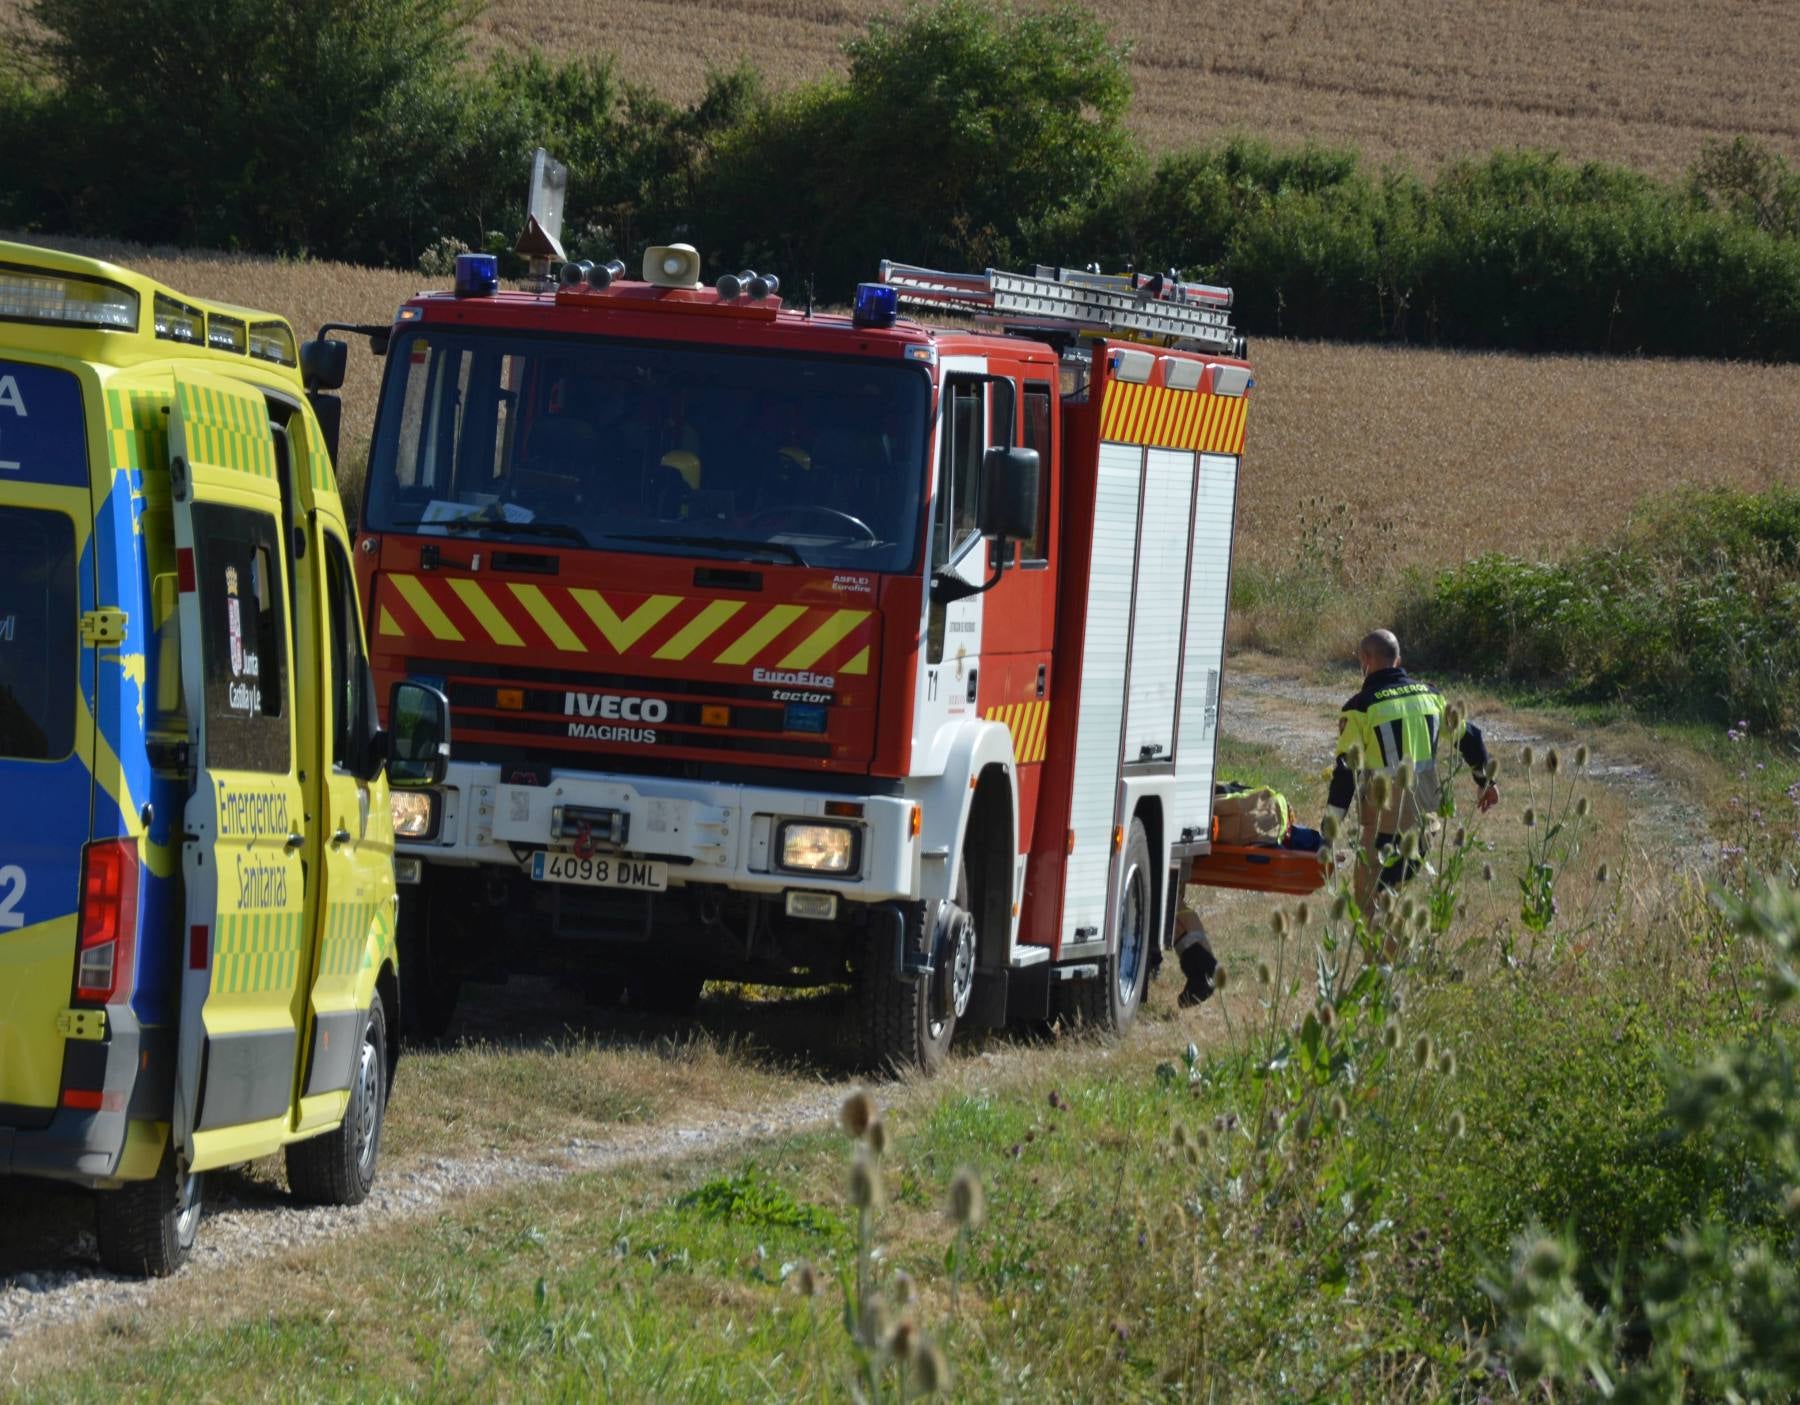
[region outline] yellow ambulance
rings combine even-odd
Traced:
[[[102,261],[0,241],[0,1175],[51,1177],[95,1188],[98,1254],[113,1271],[163,1275],[179,1267],[195,1243],[205,1171],[284,1150],[291,1191],[309,1202],[356,1204],[372,1184],[400,1028],[390,788],[440,781],[448,751],[448,706],[440,692],[410,681],[397,684],[382,732],[360,619],[350,533],[320,429],[304,397],[295,336],[282,318],[194,298]]]

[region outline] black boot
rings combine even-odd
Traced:
[[[1197,934],[1178,951],[1179,961],[1187,983],[1178,998],[1178,1004],[1183,1007],[1196,1005],[1211,997],[1215,991],[1214,976],[1218,964],[1208,938]]]

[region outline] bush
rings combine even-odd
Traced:
[[[1675,714],[1741,722],[1772,732],[1800,731],[1800,491],[1777,489],[1758,495],[1722,491],[1686,494],[1645,509],[1616,544],[1548,564],[1491,554],[1416,584],[1399,625],[1422,662],[1552,686],[1575,697],[1619,698]]]

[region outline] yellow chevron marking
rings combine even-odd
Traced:
[[[742,609],[744,601],[714,600],[656,651],[653,657],[660,660],[682,660],[687,658],[695,649]]]
[[[869,671],[870,659],[870,646],[865,646],[839,670],[840,674],[845,675],[866,676]]]
[[[522,647],[524,642],[510,623],[501,614],[480,584],[467,578],[452,578],[450,587],[495,642],[508,647]]]
[[[580,605],[614,650],[622,656],[649,630],[680,603],[681,596],[657,595],[646,598],[629,616],[621,619],[596,591],[586,588],[575,588],[570,592],[573,599]]]
[[[783,669],[803,669],[808,668],[870,616],[868,611],[840,610],[793,649],[777,666]]]
[[[379,611],[378,632],[384,636],[402,637],[404,633],[384,604]]]
[[[805,607],[789,604],[772,607],[761,618],[715,658],[714,662],[723,665],[741,665],[749,662],[794,622],[806,613]]]
[[[528,583],[513,583],[510,589],[558,649],[570,652],[588,652],[580,639],[560,616],[539,587]]]
[[[1043,761],[1047,754],[1047,728],[1050,705],[1047,701],[1039,703],[1033,743],[1033,760]]]
[[[436,639],[462,643],[463,636],[416,578],[410,575],[396,574],[389,577],[404,599],[426,625]]]

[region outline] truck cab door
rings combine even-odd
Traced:
[[[306,948],[303,804],[295,736],[292,619],[283,494],[264,398],[253,389],[203,371],[176,373],[169,448],[178,569],[181,654],[195,781],[184,815],[183,870],[186,900],[174,1122],[175,1143],[190,1171],[230,1164],[274,1150],[285,1138],[292,1104],[303,997],[299,975]]]

